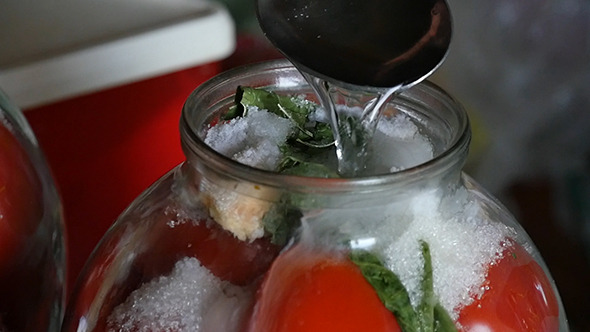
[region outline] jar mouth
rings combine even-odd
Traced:
[[[334,192],[352,190],[357,191],[361,190],[376,191],[381,187],[389,188],[393,185],[405,185],[422,181],[427,178],[446,173],[454,169],[460,170],[465,160],[471,136],[468,117],[461,104],[437,85],[429,81],[424,81],[405,90],[390,102],[396,105],[405,104],[415,107],[423,108],[424,116],[443,129],[444,142],[434,154],[432,158],[414,166],[389,173],[348,178],[321,178],[294,176],[255,168],[235,161],[219,153],[206,144],[202,138],[210,119],[211,113],[222,104],[233,98],[234,93],[239,85],[247,85],[255,87],[278,87],[282,92],[303,86],[311,89],[303,77],[289,61],[281,59],[247,65],[231,69],[216,76],[200,85],[191,93],[183,107],[180,123],[181,141],[188,162],[197,166],[213,169],[228,177],[268,186],[306,192]]]

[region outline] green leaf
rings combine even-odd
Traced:
[[[297,142],[309,147],[318,148],[327,148],[332,146],[335,144],[332,129],[330,125],[326,123],[318,122],[314,122],[308,130],[304,131],[300,130],[296,138]]]
[[[255,88],[247,87],[240,87],[241,91],[241,97],[239,102],[245,110],[250,106],[255,106],[261,109],[265,109],[282,117],[290,119],[294,122],[297,127],[302,128],[306,125],[308,115],[316,108],[310,103],[297,102],[296,98],[289,96],[280,95],[273,92]]]
[[[299,144],[296,142],[286,142],[288,143],[280,147],[282,158],[276,171],[280,173],[306,177],[333,178],[339,178],[339,173],[335,171],[335,167],[331,167],[325,163],[327,161],[319,162],[313,159],[319,152],[326,148],[320,148]]]
[[[435,321],[434,332],[459,332],[455,325],[452,319],[448,313],[440,303],[437,303],[434,308],[434,317]]]
[[[424,332],[434,332],[434,309],[436,302],[434,295],[433,284],[433,279],[432,264],[429,246],[425,241],[420,241],[421,249],[424,262],[424,266],[421,284],[422,298],[418,308],[419,316],[421,320],[422,330]]]
[[[362,250],[356,250],[351,253],[351,259],[360,269],[364,277],[373,287],[386,308],[393,313],[400,327],[403,332],[458,332],[449,314],[436,299],[433,288],[433,272],[429,245],[424,241],[420,241],[422,255],[424,260],[424,265],[421,284],[421,289],[423,293],[421,301],[416,311],[412,306],[408,293],[398,276],[393,272],[386,268],[379,258],[373,253]]]
[[[456,332],[458,331],[446,309],[440,304],[436,298],[433,287],[433,273],[432,262],[429,245],[426,241],[421,240],[420,243],[422,251],[422,255],[424,260],[424,267],[421,285],[422,293],[422,298],[419,309],[422,327],[422,332]]]
[[[303,150],[299,148],[287,145],[281,147],[281,150],[283,157],[276,172],[279,172],[285,174],[308,177],[331,178],[335,178],[340,177],[338,173],[323,163],[319,163],[310,161],[310,149]]]
[[[265,231],[271,234],[271,243],[281,246],[286,244],[296,229],[300,226],[301,222],[302,213],[289,202],[282,199],[281,201],[273,205],[265,214],[262,220]]]
[[[397,275],[385,267],[378,257],[372,253],[362,250],[351,252],[351,259],[360,269],[364,277],[373,287],[386,308],[392,312],[401,328],[405,332],[419,332],[420,329],[418,317],[411,304],[408,292]]]
[[[241,102],[243,95],[243,91],[244,91],[241,86],[237,86],[236,92],[234,96],[234,105],[230,106],[227,112],[221,116],[221,120],[225,120],[224,121],[233,119],[244,115],[245,108]]]

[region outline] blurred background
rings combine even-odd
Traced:
[[[96,30],[78,29],[83,33],[73,36],[61,24],[69,15],[53,15],[51,20],[37,20],[38,31],[20,21],[31,12],[0,13],[4,40],[0,57],[0,85],[25,112],[52,167],[62,195],[69,238],[70,262],[70,284],[81,268],[87,256],[115,217],[148,185],[183,159],[178,143],[177,124],[182,103],[195,86],[219,72],[242,64],[282,57],[265,39],[257,25],[253,0],[224,0],[210,1],[188,0],[126,0],[126,9],[116,8],[121,2],[103,0],[108,10],[80,8],[82,14],[75,26],[88,27],[93,19],[100,21]],[[448,0],[454,17],[454,38],[446,61],[431,79],[462,102],[470,115],[474,137],[466,171],[508,206],[535,242],[556,280],[573,331],[590,331],[590,223],[590,0]],[[80,88],[70,95],[55,95],[44,100],[27,100],[35,91],[10,90],[21,80],[37,81],[41,76],[96,67],[107,62],[101,73],[125,73],[138,66],[138,71],[85,90]],[[67,57],[79,51],[89,52],[106,43],[111,48],[134,44],[115,56],[108,52],[98,52],[85,63],[78,63],[75,69],[57,66],[49,74],[34,66],[57,54]],[[34,55],[25,59],[17,52],[19,45],[31,37],[15,37],[17,32],[47,37],[39,32],[57,26],[57,36],[71,35],[71,45],[58,38],[61,48],[34,49]],[[36,5],[40,16],[49,13],[57,2],[48,1]],[[50,82],[38,89],[46,92],[55,87],[73,88]],[[111,35],[100,34],[108,24],[113,30]],[[86,4],[100,5],[101,1],[77,1]],[[118,190],[122,181],[127,181],[127,190]],[[120,59],[129,60],[116,67],[111,65]],[[146,20],[129,20],[131,13]],[[146,63],[143,73],[138,63]],[[34,65],[21,70],[24,63]],[[146,46],[134,45],[145,40]]]

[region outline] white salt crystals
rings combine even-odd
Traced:
[[[280,117],[264,110],[259,110],[254,107],[250,107],[244,117],[235,118],[228,122],[219,124],[214,126],[209,129],[205,138],[205,143],[218,152],[223,155],[246,165],[266,170],[274,170],[279,162],[281,153],[279,147],[284,144],[288,136],[293,130],[292,122],[288,119]]]
[[[377,132],[381,133],[385,135],[390,138],[395,138],[401,140],[409,140],[416,139],[418,134],[418,128],[411,120],[408,116],[403,115],[403,113],[398,113],[396,116],[383,118],[377,125]]]
[[[218,324],[217,327],[229,324],[235,307],[239,307],[240,298],[243,291],[227,282],[223,282],[213,275],[194,258],[186,258],[177,262],[172,272],[167,276],[160,277],[143,285],[129,296],[124,303],[115,308],[108,319],[108,325],[113,328],[108,331],[129,332],[167,331],[184,332],[192,332],[215,331],[215,329],[205,328],[213,324],[210,319],[217,316],[213,311],[220,308],[224,311],[224,321]],[[203,318],[207,316],[207,321]]]
[[[391,117],[383,117],[378,123],[371,145],[374,152],[368,162],[368,168],[379,174],[390,172],[395,172],[415,166],[425,162],[433,158],[433,150],[432,145],[428,138],[420,134],[418,126],[406,115],[402,113],[399,113]]]
[[[469,304],[482,293],[481,287],[484,283],[488,267],[498,258],[498,253],[502,251],[502,244],[508,236],[513,235],[513,230],[502,224],[489,222],[482,206],[467,197],[457,197],[461,195],[468,195],[467,191],[461,190],[447,197],[442,197],[437,191],[417,193],[409,205],[411,221],[405,225],[406,228],[400,236],[398,227],[383,228],[384,233],[388,230],[392,233],[388,238],[393,239],[385,249],[386,265],[399,276],[410,295],[412,303],[415,307],[421,299],[420,284],[424,263],[421,252],[420,241],[426,241],[430,248],[433,269],[434,291],[442,306],[448,311],[452,318],[457,319],[458,310]],[[450,209],[448,205],[457,202],[465,202]],[[448,213],[453,210],[459,213]]]

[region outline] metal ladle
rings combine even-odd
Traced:
[[[337,81],[359,86],[380,87],[410,86],[419,82],[431,74],[442,62],[446,55],[450,43],[452,27],[451,19],[447,3],[443,0],[256,0],[259,24],[268,39],[290,60],[305,71],[329,81]]]

